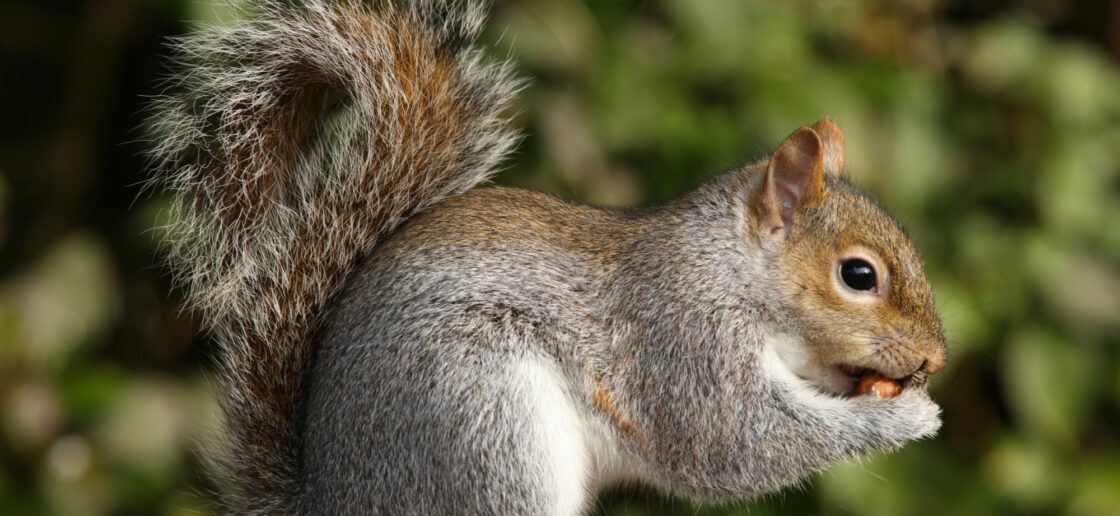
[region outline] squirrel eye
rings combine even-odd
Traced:
[[[874,291],[877,284],[877,279],[875,270],[867,261],[857,258],[842,261],[840,265],[840,274],[844,283],[851,288],[858,291]]]

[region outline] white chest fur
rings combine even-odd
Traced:
[[[531,426],[541,445],[544,462],[545,481],[554,488],[552,506],[554,515],[569,515],[580,514],[587,505],[590,498],[588,490],[591,471],[590,443],[584,423],[567,393],[567,383],[556,367],[539,360],[530,359],[518,364],[517,370],[525,386],[532,414]]]
[[[576,403],[571,397],[573,391],[568,381],[555,365],[543,360],[527,359],[516,366],[517,375],[522,380],[533,415],[531,425],[539,441],[547,484],[554,487],[551,514],[562,515],[582,514],[590,507],[600,490],[621,483],[641,480],[645,477],[621,449],[617,430],[610,423],[594,413],[584,404]]]
[[[839,406],[844,402],[840,399],[829,395],[820,390],[829,388],[829,379],[832,374],[826,365],[814,360],[806,346],[805,341],[799,336],[776,332],[765,334],[763,349],[760,357],[761,371],[772,379],[786,385],[793,394],[805,404],[822,408]]]

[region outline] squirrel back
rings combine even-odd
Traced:
[[[486,180],[517,140],[502,120],[501,109],[520,85],[505,64],[486,64],[470,46],[482,27],[485,12],[477,2],[414,1],[406,3],[305,0],[294,7],[271,1],[260,3],[251,20],[201,30],[176,42],[177,68],[168,93],[155,99],[151,116],[153,182],[175,194],[168,246],[170,268],[220,349],[220,376],[227,435],[213,466],[235,490],[225,504],[235,513],[295,512],[300,472],[299,403],[324,310],[360,257],[413,213]]]

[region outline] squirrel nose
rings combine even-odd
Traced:
[[[940,371],[945,365],[947,352],[945,350],[944,344],[940,344],[929,356],[927,356],[919,368],[919,370],[924,371],[929,374],[934,374]]]

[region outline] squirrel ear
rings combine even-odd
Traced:
[[[770,159],[762,184],[752,196],[750,203],[759,223],[759,229],[764,235],[777,236],[786,228],[790,226],[795,208],[820,201],[824,196],[823,173],[825,162],[825,145],[812,127],[802,127],[787,137],[779,146]]]
[[[821,141],[824,147],[823,169],[825,174],[831,177],[839,177],[843,171],[844,151],[844,137],[838,126],[830,120],[823,118],[810,127],[817,135]]]

